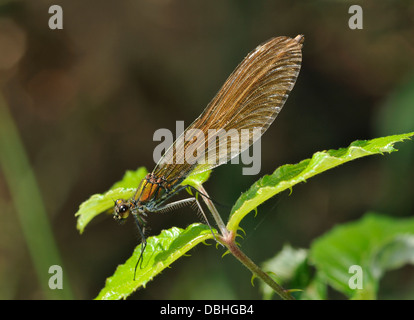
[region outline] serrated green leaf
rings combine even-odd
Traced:
[[[408,263],[414,263],[414,218],[398,219],[371,213],[364,216],[361,220],[338,226],[312,243],[309,256],[311,261],[317,269],[319,278],[337,290],[354,299],[374,299],[377,293],[380,277],[388,270],[396,268]],[[349,282],[354,273],[349,271],[351,266],[361,266],[363,284],[362,289],[354,289],[350,287]]]
[[[263,177],[251,186],[249,190],[241,195],[233,207],[227,227],[231,231],[236,232],[240,221],[250,212],[262,203],[277,194],[293,186],[327,170],[352,160],[370,155],[388,153],[395,151],[393,145],[398,142],[408,139],[414,135],[414,132],[411,133],[384,137],[370,140],[355,141],[347,148],[319,152],[315,153],[311,159],[304,160],[297,164],[280,166],[273,174]]]
[[[107,279],[105,286],[101,291],[96,299],[109,300],[124,299],[141,287],[144,286],[158,274],[171,265],[176,260],[185,254],[192,248],[201,242],[213,238],[212,234],[208,226],[196,222],[185,229],[174,227],[168,230],[163,230],[160,235],[147,238],[147,246],[143,256],[143,261],[142,268],[137,268],[135,280],[133,279],[135,266],[141,251],[141,245],[137,246],[132,256],[122,265],[118,266],[113,276]]]

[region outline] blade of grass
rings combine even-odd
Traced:
[[[24,236],[26,242],[35,268],[38,279],[45,297],[51,299],[71,299],[72,295],[69,283],[66,274],[63,278],[63,290],[51,290],[48,285],[50,275],[48,272],[51,265],[60,265],[65,272],[52,232],[51,228],[37,183],[18,132],[7,106],[2,96],[0,94],[0,166],[5,177]]]

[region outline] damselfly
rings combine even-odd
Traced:
[[[146,244],[145,229],[147,213],[154,213],[165,212],[189,204],[196,204],[211,230],[211,227],[196,196],[170,203],[166,202],[182,190],[189,188],[203,197],[208,196],[191,186],[181,184],[187,177],[206,171],[225,163],[248,148],[264,133],[278,115],[295,83],[300,70],[302,55],[301,50],[304,38],[301,34],[294,38],[282,37],[276,37],[259,46],[246,57],[233,72],[216,95],[203,112],[183,133],[164,154],[153,171],[146,176],[140,183],[134,196],[130,200],[119,199],[115,201],[114,218],[119,221],[125,220],[132,213],[142,239],[141,252],[134,271],[142,259]],[[237,132],[248,131],[248,139],[241,139],[237,151],[232,147],[228,139],[219,139],[222,132],[228,132],[232,130]],[[197,151],[195,161],[185,161],[184,156],[191,150],[192,156]],[[184,139],[189,132],[196,132],[192,139]],[[208,139],[197,139],[201,135],[208,136]],[[219,226],[222,233],[224,227]]]

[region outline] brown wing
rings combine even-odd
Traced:
[[[259,46],[246,57],[233,72],[216,95],[203,112],[184,132],[165,153],[158,163],[153,172],[157,177],[164,176],[167,180],[179,177],[186,177],[191,174],[197,174],[225,163],[245,150],[259,138],[267,129],[278,115],[295,83],[300,70],[302,56],[301,51],[304,38],[301,34],[294,38],[280,37],[274,38]],[[226,133],[232,132],[243,133],[249,132],[247,139],[240,139],[237,149],[232,145],[231,139],[219,139],[220,129]],[[189,161],[188,154],[195,155]],[[212,129],[217,130],[215,135]],[[258,131],[253,134],[254,130]]]

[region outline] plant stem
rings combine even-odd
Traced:
[[[210,199],[206,197],[202,197],[203,201],[205,202],[213,217],[217,225],[218,226],[223,237],[227,237],[229,234],[229,232],[226,227],[223,221],[214,204]],[[201,184],[197,186],[198,190],[209,197],[208,193],[206,191],[202,185]]]
[[[218,238],[229,250],[232,255],[234,256],[244,265],[256,276],[261,279],[273,289],[282,299],[287,300],[294,300],[294,298],[285,290],[279,285],[266,273],[258,266],[247,256],[245,255],[237,245],[235,241],[235,233],[228,230],[225,225],[214,204],[209,198],[202,197],[204,201],[209,209],[221,232],[222,236]],[[198,185],[198,190],[208,196],[207,192],[202,185]]]
[[[287,300],[295,300],[285,289],[278,284],[266,273],[258,266],[246,255],[245,255],[237,245],[235,241],[235,234],[231,231],[228,238],[226,239],[222,237],[219,238],[223,243],[229,250],[232,255],[234,256],[244,265],[256,276],[261,279],[275,291],[282,299]]]

